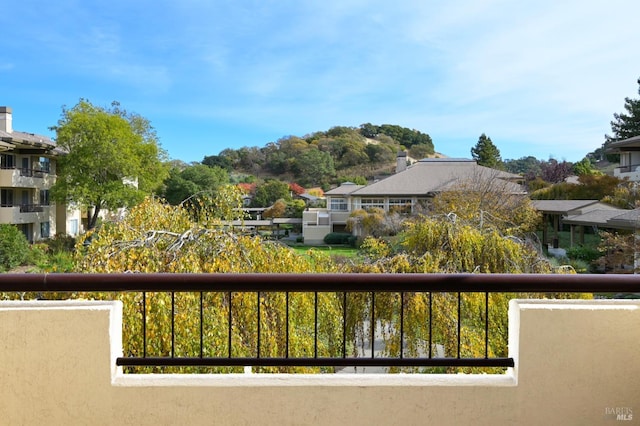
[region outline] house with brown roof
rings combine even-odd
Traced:
[[[532,203],[534,208],[543,214],[543,223],[547,224],[551,222],[551,227],[553,234],[554,247],[557,245],[558,233],[565,224],[570,225],[571,229],[571,247],[575,243],[576,237],[580,243],[584,243],[584,231],[586,227],[605,227],[608,219],[627,211],[611,205],[603,203],[597,200],[533,200]],[[542,243],[546,245],[550,240],[548,233],[548,226],[543,226]]]
[[[450,158],[430,158],[421,160],[407,167],[398,167],[396,173],[368,185],[359,185],[349,182],[344,183],[338,187],[326,192],[327,209],[309,209],[303,213],[303,235],[306,242],[312,244],[322,242],[325,235],[334,232],[346,231],[347,220],[353,211],[380,208],[387,212],[394,211],[410,214],[425,210],[434,196],[443,191],[453,189],[465,181],[484,181],[491,185],[500,185],[501,189],[513,193],[525,193],[520,183],[522,176],[497,170],[478,165],[475,160]]]

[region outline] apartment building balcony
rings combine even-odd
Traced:
[[[251,368],[233,374],[124,374],[124,365],[196,365],[198,360],[209,365],[296,365],[300,363],[378,362],[374,352],[355,358],[302,358],[292,352],[278,358],[256,356],[240,359],[233,353],[216,359],[200,355],[185,358],[173,344],[162,357],[145,354],[132,355],[123,349],[122,331],[144,333],[152,312],[164,308],[176,319],[192,314],[195,320],[187,334],[174,327],[180,322],[171,320],[170,341],[177,342],[186,335],[203,343],[212,335],[202,320],[207,305],[189,313],[177,302],[164,307],[152,302],[152,294],[167,293],[174,302],[185,291],[203,295],[214,291],[232,297],[240,292],[255,292],[258,324],[269,323],[259,309],[267,309],[263,292],[324,294],[347,292],[357,294],[398,294],[399,300],[412,292],[447,293],[459,296],[463,293],[536,292],[640,293],[640,279],[629,275],[559,275],[319,274],[312,275],[202,274],[33,274],[15,275],[0,275],[0,292],[35,292],[44,298],[50,292],[84,292],[82,301],[6,301],[0,303],[0,369],[4,383],[0,390],[0,410],[7,424],[400,424],[476,425],[603,424],[638,421],[640,390],[640,302],[632,300],[608,300],[512,299],[509,305],[509,333],[505,372],[494,374],[258,374]],[[89,301],[91,292],[144,292],[134,301],[140,313],[138,325],[123,323],[123,314],[133,308],[118,301]],[[419,358],[396,357],[398,363],[445,362],[431,355]],[[231,307],[221,314],[236,328],[241,326]],[[445,361],[466,362],[464,358],[449,355]],[[287,324],[295,309],[286,305]],[[150,341],[158,336],[149,334],[140,341]],[[398,304],[398,318],[403,316],[402,304]],[[491,353],[479,358],[491,361]],[[287,327],[283,337],[294,332]]]
[[[0,169],[0,186],[4,187],[23,188],[30,188],[49,189],[55,182],[55,175],[43,170],[24,168],[10,167],[12,168],[4,168]]]
[[[0,205],[0,223],[14,223],[12,224],[28,223],[45,222],[50,220],[50,213],[51,206],[38,204],[9,204],[7,205]]]

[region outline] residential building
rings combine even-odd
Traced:
[[[464,182],[485,182],[489,185],[497,186],[510,193],[525,193],[519,183],[522,176],[497,170],[478,165],[475,160],[450,158],[423,159],[407,167],[405,156],[399,155],[395,174],[368,185],[357,185],[349,181],[325,193],[327,205],[325,209],[309,209],[303,213],[303,233],[305,242],[310,244],[321,243],[328,233],[345,231],[348,219],[352,212],[361,209],[381,208],[387,212],[396,211],[408,214],[414,214],[427,209],[432,198],[442,191],[452,189]]]
[[[59,232],[67,232],[77,236],[80,220],[72,214],[67,216],[66,206],[53,203],[50,196],[50,190],[56,179],[56,159],[63,153],[49,137],[31,133],[13,130],[12,109],[5,106],[0,108],[0,223],[14,224],[21,230],[30,242],[48,238]]]
[[[621,155],[620,156],[620,166],[614,169],[614,176],[622,179],[627,178],[632,181],[636,182],[640,182],[640,136],[636,136],[629,138],[613,142],[607,147],[607,152]]]

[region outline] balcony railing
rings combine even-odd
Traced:
[[[42,178],[49,174],[49,171],[39,169],[21,168],[20,169],[20,175],[23,177],[33,177]]]
[[[394,368],[453,367],[513,367],[514,359],[504,356],[491,355],[489,339],[502,320],[491,315],[494,294],[508,293],[515,298],[517,293],[586,293],[629,294],[640,293],[640,278],[634,275],[529,275],[477,274],[0,274],[0,291],[6,295],[32,293],[40,298],[48,298],[57,293],[67,298],[71,292],[89,298],[103,292],[130,295],[124,312],[134,312],[134,324],[125,324],[124,328],[138,333],[136,347],[125,347],[125,356],[116,359],[119,366],[223,367],[255,366],[268,367],[390,367]],[[473,316],[478,322],[473,332],[481,336],[483,350],[481,356],[467,356],[463,345],[468,329],[462,322]],[[409,328],[409,317],[417,313],[410,303],[417,294],[425,304],[419,308],[424,315],[417,332],[415,320]],[[376,351],[375,343],[383,335],[394,336],[396,348]],[[470,306],[465,301],[473,294],[483,307],[473,312],[464,312]],[[420,335],[422,351],[409,351],[409,340]],[[448,336],[455,341],[442,341],[442,321],[452,323]],[[295,350],[294,346],[302,338],[310,339],[306,350]],[[437,344],[450,349],[444,354],[436,354]],[[185,338],[197,349],[185,349]],[[323,314],[330,308],[334,310],[330,318]],[[164,327],[156,324],[161,318],[166,318]],[[187,331],[178,328],[181,324],[190,324]],[[359,349],[354,341],[361,342]]]
[[[5,170],[19,170],[20,176],[25,177],[32,177],[43,178],[51,173],[49,170],[38,169],[26,168],[14,166],[2,166],[0,169]]]
[[[45,205],[37,204],[21,204],[20,207],[20,213],[36,213],[43,212],[44,210]]]
[[[0,206],[2,208],[8,208],[19,207],[20,213],[34,213],[43,212],[45,207],[49,207],[49,205],[41,204],[22,204],[6,203],[2,203]]]

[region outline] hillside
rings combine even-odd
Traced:
[[[378,176],[390,174],[395,170],[398,151],[407,151],[410,158],[422,158],[436,156],[432,140],[429,135],[419,131],[388,124],[378,125],[367,123],[358,128],[350,127],[334,127],[326,131],[320,131],[304,136],[288,136],[267,144],[263,147],[245,147],[238,149],[224,149],[219,155],[205,157],[203,163],[212,166],[219,166],[231,171],[253,175],[260,178],[274,178],[285,181],[296,182],[305,186],[328,186],[344,180],[370,180]]]

